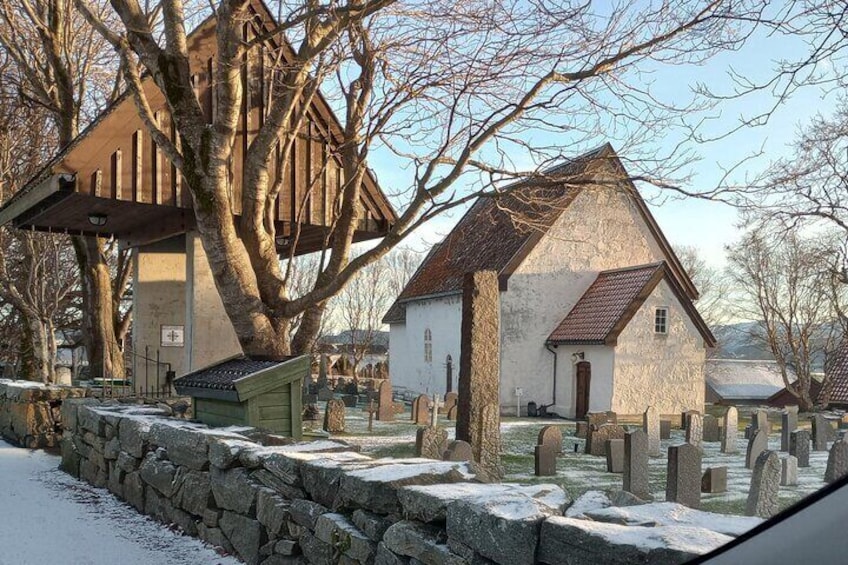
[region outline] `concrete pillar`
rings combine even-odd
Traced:
[[[242,351],[215,284],[199,235],[195,232],[188,232],[185,237],[186,275],[185,313],[186,323],[186,342],[184,372],[195,370],[241,353]]]

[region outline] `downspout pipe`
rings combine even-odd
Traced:
[[[551,405],[556,405],[556,387],[557,365],[557,357],[556,345],[554,345],[552,349],[550,343],[546,343],[545,347],[553,356],[553,363],[552,386],[552,400]]]

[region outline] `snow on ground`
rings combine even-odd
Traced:
[[[182,535],[138,513],[130,506],[121,502],[104,489],[97,489],[58,470],[59,457],[42,452],[16,448],[0,440],[0,561],[0,565],[40,565],[48,563],[75,565],[146,565],[154,563],[158,565],[236,565],[241,562],[232,557],[221,557],[211,547],[194,538]]]

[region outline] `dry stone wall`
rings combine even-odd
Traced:
[[[46,386],[36,382],[0,379],[0,436],[16,445],[31,448],[46,448],[58,446],[62,433],[62,425],[60,407],[64,400],[70,398],[84,398],[87,393],[87,389],[53,386]]]

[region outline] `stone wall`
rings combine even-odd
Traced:
[[[35,449],[58,446],[61,438],[62,430],[60,407],[65,399],[86,397],[87,389],[43,385],[35,382],[0,379],[0,436],[16,445]]]
[[[240,556],[245,562],[253,564],[311,563],[444,564],[480,563],[533,564],[545,545],[542,524],[551,517],[562,515],[570,500],[556,485],[479,484],[468,463],[415,459],[371,459],[342,443],[326,440],[269,447],[252,440],[256,431],[250,428],[210,429],[199,424],[163,417],[155,407],[100,403],[92,399],[65,402],[61,410],[66,429],[62,443],[62,469],[98,487],[104,487],[142,512]]]

